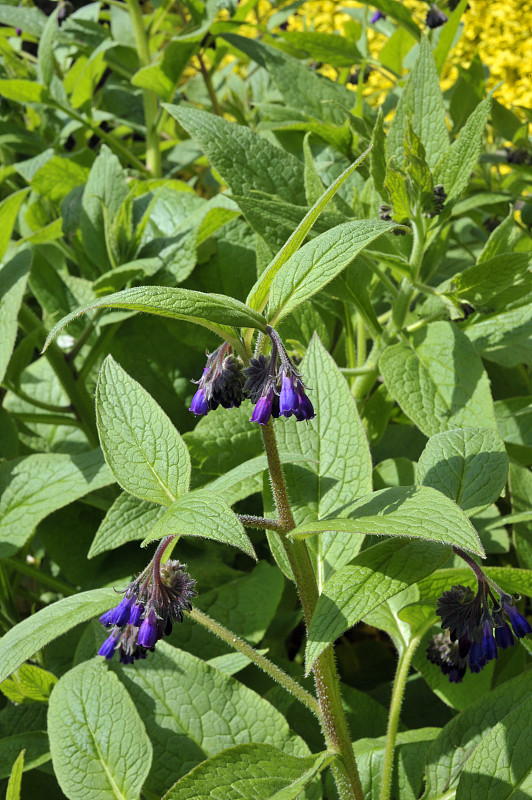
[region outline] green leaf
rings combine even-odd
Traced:
[[[370,220],[360,220],[342,224],[310,241],[290,257],[276,273],[271,283],[268,308],[270,324],[275,325],[286,316],[301,303],[319,291],[351,263],[362,250],[383,234],[397,228],[396,223]]]
[[[199,659],[164,642],[159,642],[156,651],[144,662],[142,671],[128,666],[120,670],[120,675],[146,725],[147,732],[154,746],[154,760],[145,788],[160,795],[174,784],[175,780],[185,774],[195,765],[227,748],[240,744],[259,743],[273,745],[289,755],[309,756],[308,748],[302,740],[291,734],[284,716],[262,697],[243,684],[208,665]]]
[[[160,57],[156,62],[140,68],[131,78],[131,83],[135,86],[151,90],[159,95],[163,100],[170,101],[174,95],[176,86],[183,71],[198,46],[198,42],[170,41],[164,48]]]
[[[104,612],[116,604],[117,593],[110,588],[92,590],[59,600],[27,618],[9,630],[0,640],[0,682],[4,680],[25,661],[50,642],[77,625]]]
[[[112,153],[107,146],[103,145],[92,167],[82,196],[80,226],[82,240],[86,254],[89,258],[98,268],[100,272],[105,272],[115,266],[110,260],[105,221],[106,213],[112,218],[118,211],[128,194],[128,190],[125,173],[121,166],[117,156]]]
[[[458,274],[452,279],[450,293],[452,297],[461,300],[465,300],[473,305],[476,310],[487,310],[492,311],[505,306],[512,300],[518,300],[532,287],[531,274],[526,272],[532,260],[532,255],[528,253],[503,253],[492,259],[482,261]],[[503,291],[511,287],[511,292]]]
[[[14,227],[21,205],[27,196],[30,189],[26,188],[8,195],[0,204],[0,261],[4,257],[10,242]],[[25,258],[31,259],[30,252]],[[6,269],[6,265],[1,269]],[[24,258],[21,252],[20,256]]]
[[[210,800],[226,800],[237,791],[239,800],[293,800],[304,797],[301,793],[305,788],[333,758],[325,753],[304,758],[299,758],[285,754],[277,748],[262,744],[249,744],[230,748],[205,761],[177,782],[165,796],[164,800]]]
[[[35,702],[48,702],[49,696],[54,685],[57,681],[56,676],[49,672],[37,666],[28,664],[23,664],[11,677],[0,683],[0,691],[9,699],[15,703],[22,703],[26,701]]]
[[[456,792],[456,800],[501,800],[508,798],[515,800],[526,800],[532,793],[532,750],[530,746],[530,720],[532,713],[532,695],[529,691],[514,708],[488,731],[479,743],[474,753],[463,767]]]
[[[283,469],[287,482],[292,509],[298,523],[340,511],[352,498],[367,494],[371,489],[371,459],[367,440],[355,403],[345,378],[315,335],[300,366],[305,381],[310,388],[309,396],[315,406],[316,417],[304,426],[292,418],[275,425],[280,451],[291,455],[296,463],[284,465]],[[361,544],[361,537],[345,536],[325,533],[309,544],[319,586],[323,584],[333,570],[354,556]]]
[[[504,220],[491,232],[478,258],[478,263],[491,261],[494,257],[512,253],[519,237],[519,229],[516,224],[514,208],[511,205],[508,214]],[[506,197],[503,202],[507,202],[508,198]]]
[[[14,764],[10,775],[6,793],[6,800],[20,800],[22,775],[24,766],[24,762],[25,750],[22,750],[16,760]]]
[[[107,296],[78,309],[60,320],[49,333],[45,345],[45,349],[67,324],[86,312],[96,308],[117,308],[144,312],[174,319],[185,319],[203,326],[213,331],[223,338],[235,338],[234,332],[230,326],[258,328],[264,332],[267,322],[260,314],[239,301],[224,295],[210,294],[183,289],[157,286],[133,287]]]
[[[23,761],[23,767],[19,770],[25,772],[41,766],[51,759],[47,731],[26,731],[0,739],[0,779],[4,779],[9,777],[20,757],[21,751],[25,750],[25,757]]]
[[[120,546],[125,543],[132,541],[141,541],[147,537],[156,523],[165,512],[165,508],[139,499],[123,491],[118,497],[108,511],[97,531],[89,551],[87,557],[92,558],[102,553]]]
[[[56,203],[63,201],[69,193],[86,182],[89,172],[87,168],[79,164],[71,158],[54,155],[36,171],[31,180],[32,189]]]
[[[7,26],[18,27],[24,32],[39,37],[46,23],[46,15],[39,9],[35,7],[19,7],[7,4],[0,4],[0,22]]]
[[[23,104],[30,103],[46,103],[49,99],[48,93],[45,86],[34,81],[14,78],[12,79],[0,79],[0,94],[3,98]]]
[[[363,57],[352,40],[336,33],[332,33],[317,31],[288,31],[283,31],[283,40],[307,54],[316,61],[320,61],[338,67],[352,67],[354,63],[360,63]]]
[[[95,490],[112,483],[113,479],[99,449],[90,452],[72,456],[64,454],[37,454],[14,459],[0,463],[0,558],[9,557],[25,544],[39,522],[52,512]]]
[[[468,707],[446,725],[433,743],[427,755],[426,779],[427,783],[426,797],[437,797],[450,787],[454,787],[469,759],[474,756],[477,748],[495,725],[502,721],[507,714],[520,706],[524,698],[532,694],[532,672],[528,672],[490,691],[488,695],[481,698]]]
[[[294,156],[282,150],[263,137],[253,132],[250,128],[232,123],[219,116],[195,109],[181,106],[165,105],[169,113],[181,124],[200,145],[213,165],[236,195],[246,195],[255,190],[278,196],[290,203],[304,202],[304,165]]]
[[[436,165],[434,178],[436,183],[442,184],[447,194],[447,202],[452,201],[460,195],[469,182],[471,173],[478,162],[482,144],[482,136],[489,116],[491,105],[491,96],[480,102],[461,129],[457,138],[450,146],[444,148]]]
[[[350,109],[355,103],[355,95],[340,83],[334,82],[312,70],[291,56],[258,40],[229,33],[222,37],[265,68],[277,86],[287,106],[299,110],[303,109],[308,117],[325,122],[340,125],[344,124],[345,114],[341,108]]]
[[[456,35],[459,28],[462,16],[467,8],[467,0],[460,0],[445,24],[440,30],[440,34],[434,52],[434,57],[438,74],[441,75],[444,66],[448,55],[453,46]]]
[[[403,341],[386,349],[380,359],[380,367],[388,390],[411,420],[428,436],[459,427],[483,427],[496,429],[496,425],[488,378],[481,361],[473,347],[468,344],[467,338],[452,322],[433,322],[414,334],[408,342]]]
[[[315,522],[304,522],[287,535],[304,539],[324,531],[393,536],[404,536],[425,539],[460,547],[484,557],[484,552],[477,534],[471,523],[459,507],[439,491],[425,486],[419,487],[399,486],[381,490],[341,507],[343,518],[327,519]]]
[[[190,459],[186,445],[167,416],[149,394],[116,363],[111,356],[107,356],[100,371],[96,395],[96,416],[101,445],[107,462],[118,483],[127,491],[140,499],[168,506],[180,496],[188,491],[190,479]]]
[[[395,761],[392,782],[392,797],[404,800],[416,800],[420,795],[423,783],[423,767],[425,755],[430,746],[433,739],[437,736],[439,729],[430,727],[416,729],[409,731],[399,732],[396,738]],[[353,747],[359,769],[364,797],[368,800],[377,800],[382,790],[382,775],[386,744],[386,736],[375,739],[361,739],[354,742]]]
[[[532,332],[532,303],[514,308],[502,309],[493,314],[487,315],[465,329],[466,334],[478,352],[488,359],[501,363],[506,367],[512,367],[523,362],[527,363],[531,360],[530,339]]]
[[[40,74],[42,81],[46,87],[50,87],[51,80],[54,74],[55,64],[53,50],[53,46],[55,35],[58,30],[58,24],[57,20],[59,8],[56,8],[49,16],[42,32],[39,43],[37,55]]]
[[[407,118],[411,119],[414,130],[421,140],[425,148],[427,165],[433,170],[442,153],[448,149],[449,143],[442,95],[439,84],[439,80],[430,43],[426,37],[422,37],[419,46],[419,56],[409,76],[389,129],[387,140],[389,158],[394,157],[401,162],[404,157],[404,144]]]
[[[345,181],[354,171],[366,156],[368,151],[366,151],[338,177],[314,204],[303,219],[298,225],[279,252],[268,266],[249,293],[247,301],[252,308],[262,311],[267,303],[272,282],[279,271],[283,266],[297,251],[321,213]]]
[[[305,656],[306,672],[310,671],[316,659],[326,647],[380,604],[432,572],[449,558],[449,549],[426,542],[398,541],[391,539],[379,543],[360,553],[351,564],[341,568],[326,583],[319,597],[311,622]]]
[[[108,671],[104,659],[99,659],[76,666],[60,679],[51,696],[48,717],[48,726],[54,771],[62,790],[70,800],[86,800],[89,779],[92,795],[102,800],[134,800],[140,796],[140,792],[151,765],[152,747],[134,703],[116,676]]]
[[[504,444],[495,431],[484,429],[463,428],[438,434],[430,438],[419,460],[417,471],[418,483],[438,490],[453,500],[470,516],[478,513],[496,501],[505,485],[508,473],[508,458]]]
[[[239,548],[252,557],[256,558],[254,549],[239,520],[227,504],[219,495],[204,489],[199,489],[180,498],[169,507],[167,512],[155,525],[152,531],[144,541],[144,545],[154,540],[170,535],[203,537],[234,546]]]
[[[33,256],[29,250],[23,250],[15,255],[7,264],[0,268],[0,339],[2,343],[0,350],[0,382],[2,381],[9,363],[17,335],[18,325],[18,315],[24,294]],[[11,194],[10,198],[16,196]]]

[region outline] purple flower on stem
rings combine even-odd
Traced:
[[[532,627],[524,616],[515,608],[515,599],[503,591],[492,579],[488,577],[471,557],[459,548],[454,547],[454,552],[466,561],[475,574],[477,581],[477,592],[463,586],[454,586],[439,598],[436,609],[442,621],[442,628],[448,629],[449,646],[445,645],[435,636],[427,648],[427,657],[441,668],[444,674],[450,674],[451,668],[457,667],[465,673],[465,666],[467,662],[472,673],[479,673],[488,662],[498,657],[498,648],[505,649],[514,645],[514,639],[510,624],[516,637],[521,638],[532,632]],[[449,648],[456,645],[456,650],[451,654]]]
[[[202,376],[198,382],[199,387],[192,400],[190,409],[194,414],[203,416],[207,414],[209,410],[215,410],[220,404],[225,408],[239,407],[244,397],[243,389],[244,381],[242,370],[243,365],[241,361],[233,355],[231,345],[226,342],[209,355]]]
[[[195,582],[185,570],[185,566],[174,559],[161,563],[164,552],[174,537],[169,536],[161,541],[151,562],[141,575],[126,588],[124,596],[117,606],[101,616],[100,620],[104,626],[114,625],[113,631],[99,650],[99,654],[108,659],[112,658],[117,647],[121,663],[130,664],[136,660],[145,658],[147,650],[152,650],[159,639],[170,634],[174,622],[183,622],[183,611],[192,609],[191,600],[195,595]]]
[[[386,19],[386,14],[378,10],[372,15],[371,19],[371,23],[374,24],[377,22],[382,19]]]
[[[190,410],[196,415],[206,415],[210,409],[209,408],[209,403],[206,396],[204,389],[198,389],[198,390],[193,397],[189,411]]]

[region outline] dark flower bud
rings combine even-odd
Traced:
[[[379,219],[383,221],[391,221],[392,219],[391,214],[392,210],[391,206],[386,204],[382,204],[379,209]]]
[[[19,38],[22,34],[22,30],[18,27],[16,27],[15,29],[15,33]]]
[[[426,193],[423,198],[423,212],[425,216],[432,218],[440,214],[447,198],[443,185],[436,185],[433,189],[432,194]]]
[[[514,645],[514,641],[511,629],[507,622],[505,624],[495,629],[495,637],[497,645],[502,649],[506,649],[509,647]]]
[[[457,642],[451,642],[448,636],[442,633],[435,636],[430,640],[426,650],[428,660],[432,663],[439,667],[444,675],[448,675],[450,682],[460,683],[465,675],[467,661],[459,654],[459,647]]]
[[[432,4],[431,7],[427,13],[425,21],[428,28],[434,29],[441,26],[447,22],[447,16],[434,4]]]
[[[226,343],[208,356],[207,363],[199,382],[199,387],[192,400],[190,410],[197,415],[206,415],[209,410],[215,410],[220,404],[225,408],[238,407],[244,398],[244,376],[242,371],[243,365],[231,352],[230,344]]]
[[[508,600],[503,600],[502,607],[509,620],[515,634],[518,638],[522,638],[532,632],[532,628],[525,617],[518,612],[513,603],[513,597]]]
[[[372,24],[374,24],[380,20],[382,19],[386,19],[386,14],[378,10],[372,15],[371,20],[370,20]]]

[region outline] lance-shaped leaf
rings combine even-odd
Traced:
[[[342,567],[327,582],[319,598],[311,621],[306,651],[306,668],[308,672],[321,652],[332,642],[382,603],[428,575],[448,559],[450,549],[425,542],[399,541],[390,539],[375,545],[359,554],[350,565]]]
[[[24,765],[25,750],[22,750],[13,765],[6,792],[6,800],[20,800],[21,787],[21,783]]]
[[[106,551],[114,549],[128,542],[146,539],[155,524],[165,512],[165,507],[141,500],[123,491],[117,498],[108,511],[97,531],[88,553],[86,557],[92,558]]]
[[[342,224],[320,235],[305,245],[287,260],[275,275],[271,283],[268,313],[270,324],[275,325],[297,306],[320,290],[350,264],[353,259],[366,247],[383,234],[397,228],[397,223],[369,220],[360,220]]]
[[[118,483],[131,494],[141,499],[168,506],[180,495],[188,491],[190,476],[190,459],[186,445],[167,416],[149,394],[118,365],[109,355],[103,363],[99,377],[96,396],[96,415],[101,444],[106,460]]]
[[[169,535],[188,536],[195,536],[212,539],[239,548],[255,559],[255,553],[241,523],[225,501],[217,494],[204,489],[199,489],[180,498],[170,506],[167,512],[155,525],[152,532],[143,544]]]
[[[202,325],[223,338],[230,340],[235,338],[233,327],[250,327],[265,331],[266,321],[262,315],[234,298],[224,295],[204,293],[186,289],[156,286],[135,287],[108,295],[76,310],[59,321],[50,332],[45,343],[45,349],[67,324],[82,314],[97,308],[114,308],[144,312],[175,319],[182,319]]]
[[[299,248],[320,215],[345,181],[359,165],[370,150],[366,150],[352,165],[347,168],[319,198],[298,225],[281,249],[253,287],[248,296],[247,301],[252,308],[262,311],[266,305],[272,281],[283,265]]]
[[[2,344],[0,351],[0,381],[3,380],[11,355],[17,334],[19,309],[24,295],[26,284],[32,261],[31,251],[25,250],[18,254],[0,269],[0,340]],[[17,213],[20,202],[16,209]]]
[[[57,601],[25,619],[7,632],[0,640],[0,683],[25,661],[50,642],[77,625],[104,612],[117,603],[117,593],[111,587],[89,591]]]
[[[104,461],[100,449],[73,456],[61,453],[47,454],[35,454],[5,461],[0,464],[0,557],[9,557],[25,544],[39,522],[52,512],[87,494],[113,482],[112,475]]]
[[[91,795],[102,800],[136,800],[150,768],[152,756],[152,747],[141,719],[129,694],[114,674],[108,671],[104,659],[97,659],[77,666],[60,679],[51,696],[48,717],[48,726],[54,771],[60,786],[70,800],[85,800],[89,780]]]
[[[230,797],[236,789],[239,800],[293,800],[309,796],[301,794],[305,788],[334,757],[326,753],[300,758],[288,755],[277,748],[262,744],[248,744],[228,749],[203,762],[177,782],[164,797],[164,800],[190,800],[191,796],[196,800],[210,800],[214,797]],[[215,795],[211,792],[215,786]]]
[[[496,432],[488,429],[463,428],[438,434],[430,438],[418,462],[417,473],[418,483],[435,488],[453,500],[470,516],[478,513],[496,501],[505,485],[508,473],[508,458],[504,444]]]
[[[342,508],[342,518],[328,519],[303,523],[287,535],[304,539],[323,531],[355,533],[374,535],[401,536],[428,540],[461,547],[485,558],[485,554],[475,529],[463,511],[451,500],[439,491],[428,487],[399,486],[380,490],[358,500]]]
[[[20,767],[20,773],[37,768],[51,759],[47,731],[32,730],[19,733],[0,739],[0,779],[4,779],[13,774],[16,765],[20,758],[21,751],[25,751],[23,763]]]

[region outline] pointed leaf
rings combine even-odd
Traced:
[[[24,767],[24,762],[25,750],[22,750],[16,760],[14,764],[10,775],[6,793],[6,800],[20,800],[21,786],[22,775]]]
[[[9,630],[0,640],[0,683],[25,661],[53,640],[77,625],[104,612],[116,604],[117,595],[113,588],[106,588],[87,591],[58,601],[25,619]]]
[[[18,327],[18,315],[24,294],[32,260],[31,251],[25,250],[16,255],[6,264],[0,268],[0,340],[2,344],[0,351],[0,382],[3,380],[12,352],[16,339]],[[4,221],[0,218],[2,225],[4,231]]]
[[[316,659],[326,647],[380,604],[432,572],[448,559],[450,549],[425,542],[387,540],[371,547],[358,555],[351,564],[341,568],[327,581],[317,603],[310,625],[305,660],[307,673],[311,670]]]
[[[20,773],[34,769],[50,761],[49,741],[46,731],[31,730],[19,733],[0,739],[0,779],[8,778],[14,771],[16,763],[19,761],[22,750],[25,754]]]
[[[118,497],[108,511],[97,531],[89,551],[87,557],[92,558],[104,552],[118,547],[127,542],[134,541],[141,541],[147,537],[156,523],[165,512],[165,507],[141,500],[123,491]]]
[[[152,541],[169,535],[186,536],[196,536],[210,539],[234,546],[239,548],[252,557],[256,558],[253,547],[243,527],[238,518],[223,499],[213,492],[203,489],[199,489],[180,498],[169,507],[167,512],[154,526],[152,531],[144,541],[144,545]]]
[[[96,410],[99,435],[105,458],[118,483],[131,494],[141,499],[169,506],[179,496],[187,492],[190,480],[190,459],[186,445],[167,416],[149,394],[120,367],[109,355],[105,360],[100,371],[96,395]]]
[[[185,289],[154,286],[132,288],[103,297],[79,309],[60,320],[49,333],[45,345],[44,350],[69,322],[90,310],[98,308],[115,308],[145,312],[174,319],[184,319],[204,326],[224,338],[230,339],[235,336],[234,331],[228,326],[257,328],[264,331],[266,326],[266,321],[262,316],[239,301],[225,295],[209,294]]]

